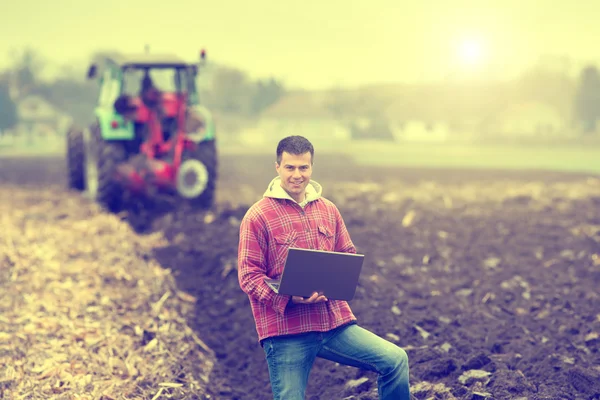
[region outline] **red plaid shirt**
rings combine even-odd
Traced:
[[[291,199],[264,197],[250,208],[241,222],[238,255],[238,278],[241,289],[248,295],[256,325],[259,341],[269,337],[315,331],[326,331],[356,320],[346,301],[333,300],[312,304],[296,304],[290,301],[292,296],[276,294],[264,281],[265,277],[277,279],[281,276],[289,246],[340,252],[357,253],[339,211],[332,202],[318,195],[317,199],[308,202],[304,208]]]

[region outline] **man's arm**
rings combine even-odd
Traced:
[[[240,235],[238,251],[238,278],[241,289],[250,296],[260,302],[275,309],[278,313],[283,314],[291,296],[277,294],[264,282],[264,278],[267,278],[266,271],[267,259],[265,255],[265,250],[268,246],[267,237],[259,222],[247,215],[242,221],[240,227]]]
[[[356,254],[356,249],[350,237],[349,233],[339,210],[335,206],[336,222],[335,245],[335,251],[340,252],[352,253]]]

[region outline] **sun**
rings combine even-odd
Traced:
[[[463,64],[470,65],[475,65],[481,63],[485,55],[485,51],[483,43],[480,39],[476,38],[468,38],[463,40],[459,43],[458,50],[458,56],[460,60]]]

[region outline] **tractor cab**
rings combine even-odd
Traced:
[[[123,71],[121,96],[115,101],[120,101],[129,107],[122,111],[117,103],[114,109],[122,115],[127,115],[133,123],[136,137],[153,140],[157,143],[161,142],[170,143],[169,141],[175,134],[180,123],[185,125],[185,115],[180,116],[184,119],[180,122],[178,120],[180,112],[194,103],[195,87],[193,83],[194,76],[187,68],[150,68],[131,67],[121,70]],[[153,137],[152,133],[154,124],[157,125],[157,136]]]
[[[195,82],[199,65],[187,62],[173,55],[141,54],[106,58],[103,63],[102,74],[98,76],[99,65],[92,65],[88,73],[89,78],[99,77],[100,83],[100,92],[96,113],[99,118],[104,138],[109,140],[129,138],[134,141],[133,148],[144,141],[158,153],[168,153],[172,148],[173,143],[170,139],[174,137],[178,127],[186,127],[189,134],[194,137],[205,136],[210,140],[212,133],[208,129],[206,110],[200,106]],[[204,60],[205,53],[201,52],[201,60]]]

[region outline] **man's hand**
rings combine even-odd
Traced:
[[[324,296],[322,292],[320,293],[314,292],[311,297],[307,298],[299,296],[292,296],[292,302],[296,304],[311,304],[315,303],[328,301],[328,299]]]

